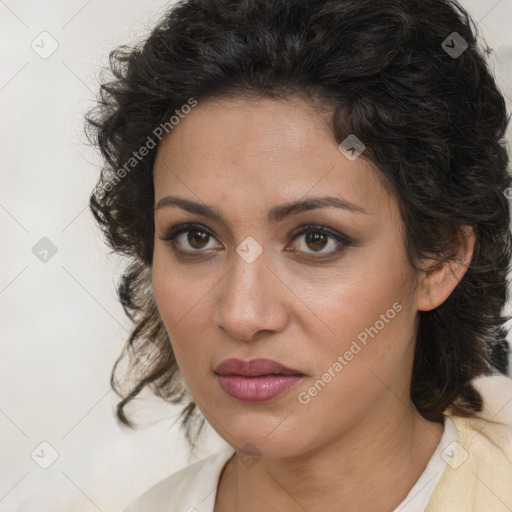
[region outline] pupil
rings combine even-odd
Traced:
[[[316,250],[318,249],[322,249],[325,245],[326,240],[326,236],[325,234],[313,233],[308,233],[307,236],[307,242],[309,245],[310,241],[313,245],[318,246],[320,243],[320,247],[309,247]]]

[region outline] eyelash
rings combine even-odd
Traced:
[[[345,249],[353,244],[352,240],[345,236],[323,225],[318,225],[310,224],[302,226],[290,234],[293,241],[303,235],[310,233],[315,233],[325,235],[333,239],[339,244],[337,248],[327,253],[319,253],[323,256],[315,256],[313,251],[309,257],[302,259],[315,260],[323,260],[330,259],[342,253]],[[175,252],[186,257],[199,257],[192,254],[206,251],[201,249],[191,250],[186,250],[181,248],[176,245],[175,240],[178,236],[189,231],[200,231],[205,233],[209,236],[215,238],[215,236],[210,229],[203,225],[195,223],[187,223],[169,227],[160,239],[170,244]]]

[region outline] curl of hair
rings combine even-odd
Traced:
[[[112,372],[112,386],[121,397],[116,416],[126,425],[132,426],[123,409],[146,385],[170,403],[184,403],[182,425],[192,445],[191,424],[200,417],[197,406],[183,384],[170,343],[153,298],[151,280],[154,228],[153,164],[158,145],[156,129],[191,99],[268,97],[284,100],[295,96],[331,108],[332,131],[338,143],[353,133],[367,146],[363,156],[376,164],[381,178],[397,196],[406,229],[405,244],[410,263],[416,268],[423,256],[446,262],[453,258],[452,243],[462,235],[461,225],[474,228],[476,241],[469,269],[446,301],[431,311],[420,311],[411,388],[411,400],[425,419],[440,421],[445,410],[467,417],[482,409],[482,399],[470,382],[476,376],[507,371],[508,348],[503,310],[507,297],[507,281],[511,252],[510,214],[507,193],[512,181],[507,169],[509,159],[504,140],[507,123],[507,108],[477,41],[477,28],[467,12],[454,0],[183,0],[167,10],[147,38],[133,47],[121,46],[110,53],[110,77],[101,84],[99,102],[86,116],[88,139],[98,146],[106,163],[90,199],[90,208],[112,250],[128,257],[130,261],[118,287],[118,295],[129,318],[133,321],[133,330]],[[131,371],[138,381],[125,393],[114,376],[118,362],[128,354]],[[469,45],[458,58],[452,58],[441,45],[451,32],[457,32]],[[150,340],[158,350],[150,365],[143,366],[132,353],[143,340]],[[155,141],[145,158],[135,159],[133,153]]]

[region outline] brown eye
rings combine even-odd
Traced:
[[[306,236],[305,242],[308,246],[310,248],[316,251],[323,249],[327,243],[329,238],[327,235],[321,233],[313,232],[309,232]]]
[[[195,249],[202,249],[208,242],[210,235],[204,231],[196,230],[189,230],[187,238],[188,243]]]
[[[296,248],[300,251],[306,253],[317,253],[328,254],[334,252],[341,242],[336,241],[333,236],[319,230],[310,229],[300,234],[295,238],[296,242]]]
[[[304,259],[320,261],[327,261],[339,255],[353,243],[351,239],[334,230],[322,225],[308,225],[303,227],[297,232],[289,234],[293,241],[292,249],[285,247],[285,251],[298,253],[297,257]],[[180,224],[167,230],[161,240],[168,242],[181,257],[187,257],[212,256],[212,250],[218,251],[223,248],[213,233],[207,228],[200,224],[192,224]]]
[[[304,259],[314,260],[318,261],[322,260],[326,261],[339,255],[347,248],[352,245],[351,239],[332,229],[323,225],[307,225],[302,227],[298,230],[290,234],[293,240],[293,247],[290,252],[295,252],[297,257]],[[288,253],[291,249],[286,249]]]
[[[210,230],[199,224],[180,224],[166,231],[165,235],[161,239],[169,243],[177,250],[183,254],[188,252],[191,256],[194,253],[206,253],[208,249],[219,249],[223,246],[217,242],[215,237]]]

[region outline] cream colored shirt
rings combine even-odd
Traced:
[[[474,383],[484,397],[485,407],[478,418],[465,418],[449,415],[445,416],[443,435],[424,471],[403,501],[393,512],[512,512],[512,380],[502,376],[475,379]],[[218,482],[223,467],[236,451],[228,446],[206,458],[184,468],[156,484],[130,504],[123,512],[213,512]]]

